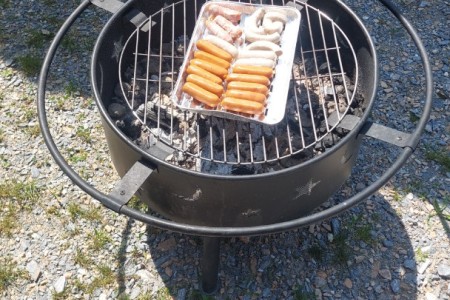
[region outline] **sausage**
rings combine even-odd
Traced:
[[[187,76],[186,81],[187,82],[191,82],[197,85],[202,88],[206,89],[206,90],[215,94],[219,96],[220,97],[223,93],[224,90],[222,85],[213,82],[198,75],[192,74],[191,74]]]
[[[245,30],[252,32],[256,34],[264,34],[265,32],[263,27],[260,27],[264,14],[265,16],[265,12],[264,8],[258,8],[255,12],[248,17],[245,24]]]
[[[227,90],[225,94],[224,95],[225,97],[229,97],[247,100],[258,102],[264,104],[266,99],[266,95],[259,93],[250,91],[234,90]]]
[[[247,50],[243,49],[239,51],[238,58],[263,58],[270,59],[274,61],[276,61],[277,57],[278,57],[274,51],[270,50]]]
[[[277,43],[279,42],[281,37],[279,33],[277,32],[275,32],[271,34],[259,34],[252,31],[246,28],[244,30],[246,43],[247,42],[264,41],[274,42],[272,43]]]
[[[275,63],[273,60],[265,58],[240,58],[235,61],[234,66],[243,65],[261,66],[273,68],[275,64]]]
[[[234,42],[230,34],[226,31],[214,21],[206,20],[205,22],[206,26],[210,33],[230,43]]]
[[[270,50],[276,53],[278,56],[282,55],[283,52],[280,46],[272,42],[266,41],[256,41],[252,43],[245,47],[245,50]]]
[[[263,20],[263,24],[262,26],[264,29],[265,33],[270,34],[276,32],[280,34],[282,33],[284,26],[284,24],[280,21],[275,21],[275,22],[270,19],[265,17]]]
[[[236,81],[251,82],[263,84],[263,85],[268,86],[270,85],[270,81],[267,77],[260,75],[244,74],[230,73],[226,78],[227,82]]]
[[[215,4],[211,4],[209,7],[209,11],[213,14],[216,15],[220,15],[226,18],[232,22],[234,23],[238,23],[240,21],[241,17],[241,12],[240,12],[236,10]]]
[[[247,82],[235,81],[231,81],[233,82],[229,82],[227,86],[227,90],[233,90],[233,89],[237,90],[250,91],[265,94],[266,96],[269,91],[268,87],[262,84],[256,83]]]
[[[235,40],[241,36],[242,34],[242,30],[240,27],[236,26],[230,21],[224,17],[220,15],[217,15],[214,19],[215,22],[221,27],[230,35],[233,40]]]
[[[269,67],[254,66],[248,65],[241,65],[233,67],[232,72],[233,73],[246,74],[261,75],[266,77],[270,79],[273,75],[273,69]]]
[[[245,113],[250,114],[255,114],[257,115],[262,113],[264,109],[264,105],[263,104],[258,102],[235,98],[230,97],[226,97],[222,99],[221,105],[222,107],[228,110]]]
[[[231,54],[217,46],[211,42],[203,39],[197,41],[196,45],[198,49],[209,53],[215,56],[225,60],[229,62],[234,58]]]
[[[238,51],[236,47],[230,43],[213,35],[208,35],[203,38],[207,41],[208,41],[218,47],[229,53],[232,57],[236,57],[238,53]],[[231,61],[231,59],[229,60],[226,61]]]
[[[194,74],[200,76],[213,82],[218,84],[222,84],[223,80],[219,77],[195,65],[189,65],[187,69],[186,70],[187,74]]]
[[[228,73],[228,70],[220,66],[210,62],[201,59],[193,58],[195,59],[191,59],[190,63],[191,65],[195,65],[209,72],[222,78],[225,78]]]
[[[220,101],[219,97],[213,93],[210,92],[206,90],[191,82],[187,82],[182,86],[182,91],[191,96],[195,99],[211,107],[214,107],[218,105]]]
[[[264,18],[270,19],[273,22],[278,21],[284,23],[282,24],[286,24],[288,20],[287,15],[284,13],[280,11],[268,11],[264,16]]]
[[[220,66],[226,69],[227,69],[230,67],[230,63],[229,62],[225,60],[215,56],[207,52],[199,50],[198,50],[194,52],[194,58],[196,58],[211,62]]]

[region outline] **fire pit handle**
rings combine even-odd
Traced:
[[[392,177],[401,167],[415,150],[429,117],[432,104],[432,80],[431,69],[425,49],[417,33],[409,22],[389,0],[378,0],[389,9],[402,24],[411,36],[421,56],[426,78],[426,96],[424,110],[417,126],[411,135],[407,144],[397,159],[384,174],[364,190],[339,204],[320,212],[297,219],[280,223],[247,227],[211,227],[183,224],[163,219],[147,214],[124,205],[122,200],[117,196],[104,194],[92,186],[77,174],[69,165],[59,151],[50,132],[47,119],[45,105],[45,96],[47,79],[51,63],[63,37],[75,21],[91,3],[89,0],[84,0],[66,20],[57,33],[44,60],[39,79],[37,104],[40,127],[45,143],[56,162],[72,181],[88,194],[99,201],[108,208],[116,212],[121,213],[152,226],[188,234],[217,237],[221,237],[259,235],[284,231],[295,228],[307,226],[332,217],[354,206],[374,193]]]

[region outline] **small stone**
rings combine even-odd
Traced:
[[[41,270],[37,262],[34,260],[27,264],[26,268],[29,273],[32,280],[32,281],[36,282],[38,279],[41,273]]]
[[[130,299],[133,299],[131,300],[138,298],[141,293],[141,289],[138,287],[134,287],[131,292],[130,295]]]
[[[31,167],[31,174],[32,178],[38,178],[40,174],[40,173],[39,169],[35,167]]]
[[[404,263],[403,261],[403,266],[408,269],[413,270],[416,268],[416,262],[412,259],[405,259]]]
[[[399,279],[395,279],[391,281],[390,285],[393,292],[397,294],[400,292],[400,281]]]
[[[390,248],[393,247],[393,242],[389,240],[383,240],[383,244],[386,248]]]
[[[431,263],[432,262],[428,259],[426,259],[426,261],[421,264],[420,265],[418,268],[418,272],[419,274],[423,274],[428,267]]]
[[[363,189],[367,186],[366,185],[362,183],[358,183],[355,188],[357,192],[359,192],[363,190],[365,190]]]
[[[384,278],[384,279],[391,280],[392,278],[391,272],[387,269],[380,269],[379,272],[380,276]]]
[[[171,237],[159,243],[157,249],[164,252],[170,250],[174,247],[176,246],[176,241],[174,237]]]
[[[11,59],[6,59],[4,62],[4,63],[6,67],[10,67],[13,63],[13,60]]]
[[[147,270],[145,270],[141,269],[143,270],[139,270],[134,274],[140,277],[142,279],[140,280],[147,281],[151,281],[153,279],[153,275]]]
[[[63,292],[65,288],[66,280],[65,276],[62,276],[58,278],[53,285],[53,287],[56,293],[58,293],[58,294]]]
[[[438,297],[433,294],[434,293],[427,292],[425,295],[425,299],[428,300],[438,300]]]
[[[107,298],[108,298],[106,294],[102,293],[100,294],[98,299],[101,300],[107,300]]]
[[[179,300],[184,300],[186,299],[186,295],[187,293],[185,288],[183,288],[179,290],[178,291],[176,299]]]
[[[344,286],[348,288],[349,289],[351,289],[353,287],[353,283],[352,283],[351,279],[347,278],[344,280]]]
[[[333,235],[335,235],[335,236],[339,234],[340,230],[340,221],[337,219],[331,219],[331,226]]]
[[[437,267],[437,269],[439,276],[445,279],[450,279],[450,267],[449,265],[441,264]]]

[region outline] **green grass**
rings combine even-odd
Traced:
[[[146,211],[148,208],[147,204],[140,200],[137,196],[133,196],[130,200],[127,205],[132,208],[142,211]]]
[[[24,55],[26,56],[21,56],[17,57],[18,62],[21,70],[28,76],[33,76],[38,74],[40,70],[42,62],[42,58],[32,55]]]
[[[17,269],[17,264],[13,262],[11,258],[0,258],[0,292],[5,291],[8,287],[12,285],[19,279],[24,277],[24,273],[21,271]]]
[[[90,130],[89,128],[85,128],[80,126],[81,127],[78,127],[76,132],[76,136],[80,138],[83,142],[87,143],[91,143],[92,139],[91,135]]]
[[[67,208],[71,218],[73,220],[80,218],[86,219],[90,221],[101,221],[102,219],[102,215],[100,211],[100,208],[92,205],[88,207],[90,208],[85,209],[83,208],[77,203],[70,202]]]
[[[82,283],[81,281],[77,280],[75,282],[75,286],[82,291],[87,294],[92,294],[96,289],[101,288],[105,288],[111,285],[115,282],[115,278],[114,273],[110,267],[103,265],[99,265],[101,266],[96,266],[97,272],[100,274],[94,278],[91,283]]]
[[[29,135],[30,137],[35,138],[39,136],[40,134],[40,128],[39,124],[34,124],[36,125],[29,126],[25,128],[25,133]]]
[[[27,46],[39,49],[43,48],[45,46],[50,43],[50,42],[53,38],[53,34],[44,34],[41,30],[28,30],[27,35],[26,44]]]
[[[0,143],[3,143],[4,141],[4,136],[5,138],[4,131],[4,130],[0,128]]]
[[[86,150],[80,149],[82,150],[75,151],[71,153],[68,160],[73,164],[75,164],[79,162],[83,162],[86,161],[88,154]]]
[[[428,254],[423,252],[421,248],[418,248],[415,252],[415,256],[417,261],[419,262],[423,262],[428,258]]]
[[[426,146],[425,151],[425,158],[430,161],[433,161],[440,165],[446,172],[450,172],[450,151],[442,147],[443,148],[434,148],[430,146]]]
[[[107,244],[112,242],[112,240],[111,238],[106,231],[94,229],[94,233],[93,234],[89,234],[92,244],[92,249],[97,250],[99,250],[105,247]]]
[[[78,264],[82,267],[85,268],[87,268],[93,265],[94,263],[94,261],[83,253],[81,250],[77,249],[74,260]]]
[[[355,238],[364,242],[367,244],[369,244],[373,242],[373,239],[371,235],[372,226],[369,224],[364,224],[364,225],[356,227],[355,232]]]
[[[349,259],[351,254],[351,250],[347,243],[348,236],[348,232],[342,231],[341,232],[334,236],[333,243],[332,241],[333,249],[333,261],[337,264],[345,264]]]
[[[0,71],[0,77],[2,77],[6,79],[10,79],[14,74],[14,72],[12,68],[6,68]]]

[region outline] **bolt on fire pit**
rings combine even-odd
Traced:
[[[87,193],[100,201],[108,208],[154,226],[183,233],[204,236],[202,267],[202,286],[207,293],[216,289],[220,243],[220,237],[268,234],[308,225],[335,215],[355,205],[378,190],[406,161],[416,147],[430,112],[432,79],[427,57],[419,38],[407,20],[389,2],[381,1],[402,23],[411,35],[422,57],[427,82],[426,101],[422,117],[413,134],[406,133],[369,122],[369,116],[374,103],[378,77],[376,52],[367,30],[357,16],[340,1],[272,1],[272,5],[289,5],[298,9],[302,16],[289,90],[285,117],[278,125],[267,125],[231,120],[180,110],[169,100],[175,83],[199,10],[204,1],[184,0],[156,8],[153,2],[134,0],[123,3],[115,0],[91,2],[114,13],[98,37],[93,54],[91,70],[92,84],[114,166],[122,179],[108,196],[87,183],[71,169],[59,152],[50,134],[46,117],[45,102],[46,82],[51,62],[62,38],[75,20],[92,3],[86,0],[70,16],[57,34],[44,62],[39,85],[38,108],[42,134],[51,153],[64,172]],[[403,148],[401,155],[377,181],[350,199],[317,213],[309,214],[333,195],[350,175],[364,134],[375,137]],[[134,210],[126,204],[135,193],[158,215]]]

